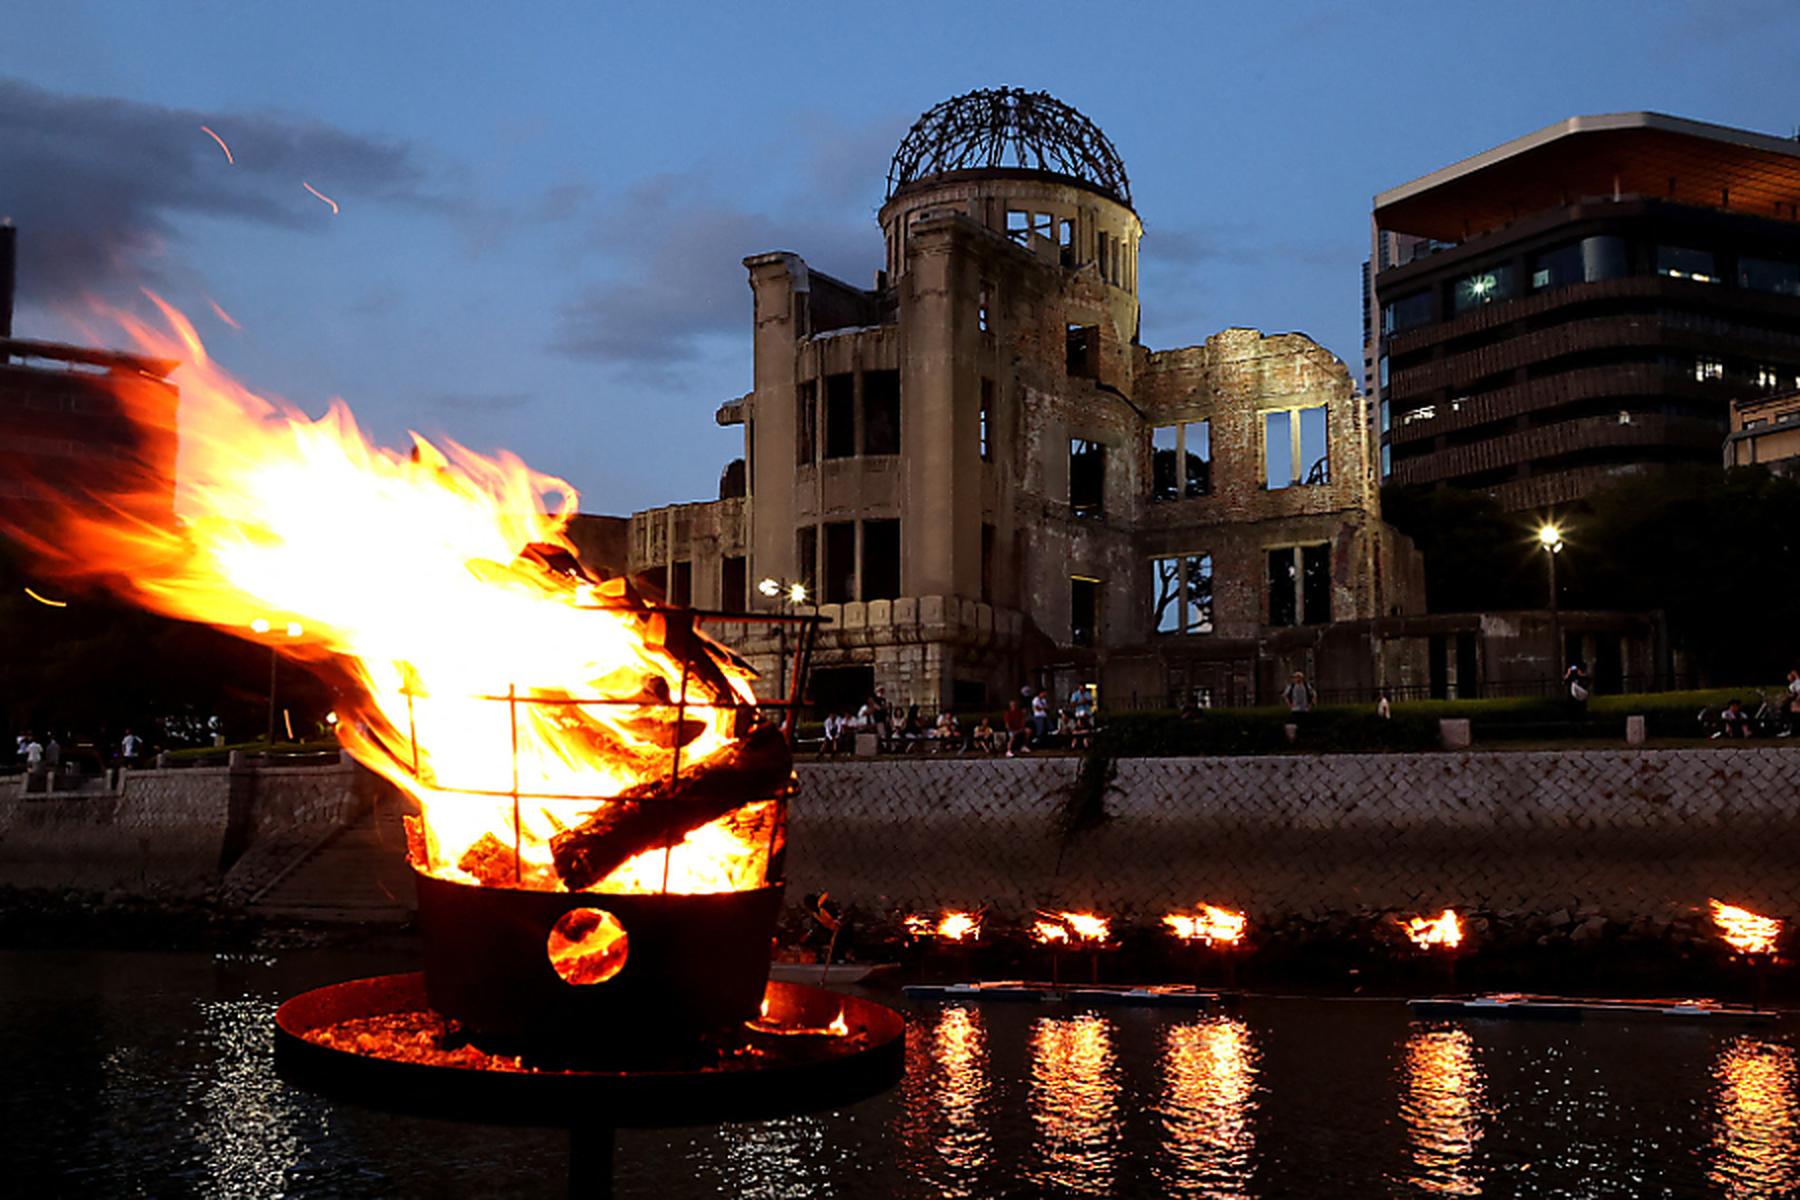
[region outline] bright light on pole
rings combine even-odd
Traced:
[[[796,605],[805,604],[808,600],[808,593],[805,584],[796,582],[788,586],[788,603]]]
[[[1542,547],[1548,552],[1554,554],[1560,552],[1564,545],[1561,531],[1555,524],[1545,523],[1538,531],[1538,539]]]
[[[771,577],[762,580],[758,585],[758,591],[766,597],[773,598],[783,591],[781,582]]]

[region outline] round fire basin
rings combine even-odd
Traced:
[[[485,1041],[527,1043],[540,1053],[560,1052],[634,1063],[663,1045],[733,1028],[758,1015],[783,888],[779,884],[742,892],[694,895],[642,895],[548,892],[453,883],[415,872],[424,956],[424,975],[430,1006]],[[550,959],[550,933],[568,912],[595,908],[611,916],[624,931],[624,963],[600,983],[567,982]]]
[[[417,1041],[378,1032],[363,1038],[342,1028],[345,1022],[441,1028],[443,1019],[428,1007],[424,976],[414,973],[349,981],[309,991],[282,1004],[276,1013],[276,1066],[289,1082],[348,1102],[411,1115],[494,1124],[570,1127],[667,1127],[765,1119],[847,1105],[883,1093],[900,1079],[904,1065],[904,1023],[900,1014],[880,1004],[803,985],[772,982],[767,985],[768,1015],[731,1047],[677,1070],[524,1069],[471,1053],[465,1062],[421,1061],[411,1048]],[[841,1036],[822,1034],[841,1017]]]

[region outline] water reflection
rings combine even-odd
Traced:
[[[1110,1023],[1100,1015],[1088,1014],[1065,1018],[1040,1018],[1033,1026],[1030,1043],[1031,1061],[1030,1111],[1038,1134],[1036,1151],[1027,1173],[1034,1184],[1094,1195],[1111,1195],[1120,1138],[1119,1079]]]
[[[1472,1038],[1466,1030],[1455,1028],[1415,1032],[1406,1043],[1401,1115],[1409,1136],[1413,1171],[1407,1182],[1425,1192],[1443,1195],[1468,1196],[1481,1194],[1481,1179],[1473,1158],[1482,1133],[1481,1116],[1483,1089]]]
[[[952,1007],[942,1010],[933,1033],[934,1098],[941,1126],[934,1143],[937,1156],[948,1172],[939,1182],[943,1195],[961,1197],[978,1195],[977,1180],[991,1157],[992,1137],[984,1110],[990,1097],[986,1037],[979,1013],[971,1008]]]
[[[1796,1066],[1793,1048],[1742,1035],[1722,1045],[1713,1072],[1716,1125],[1713,1138],[1715,1159],[1709,1175],[1724,1196],[1734,1199],[1792,1194],[1800,1185],[1800,1115],[1796,1108]]]
[[[301,1158],[308,1144],[318,1144],[328,1132],[324,1119],[302,1111],[303,1099],[282,1083],[273,1065],[273,1019],[276,1001],[260,999],[201,1001],[206,1040],[215,1056],[199,1090],[196,1132],[214,1194],[225,1196],[276,1195],[286,1192],[286,1174]]]
[[[1220,1200],[1247,1200],[1252,1163],[1257,1053],[1249,1028],[1233,1018],[1172,1026],[1166,1031],[1163,1046],[1163,1094],[1157,1111],[1163,1128],[1167,1164],[1159,1164],[1158,1175],[1164,1194]]]
[[[838,1194],[833,1184],[845,1155],[838,1139],[830,1138],[826,1124],[816,1115],[799,1115],[762,1122],[726,1124],[717,1133],[722,1154],[718,1172],[720,1185],[740,1200],[822,1200]]]

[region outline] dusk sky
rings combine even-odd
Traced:
[[[147,286],[192,315],[215,355],[254,389],[314,411],[341,395],[378,439],[396,444],[410,428],[486,450],[505,447],[579,488],[585,511],[610,512],[715,496],[719,469],[740,451],[739,431],[715,427],[713,409],[750,387],[750,297],[740,259],[769,249],[795,250],[817,268],[867,287],[883,255],[876,219],[892,149],[923,109],[970,88],[1007,85],[1046,90],[1093,118],[1121,152],[1143,224],[1143,340],[1156,349],[1192,344],[1229,325],[1309,333],[1360,371],[1358,278],[1372,194],[1570,115],[1648,109],[1787,136],[1800,124],[1800,7],[1790,0],[1744,3],[1033,4],[675,5],[434,3],[169,4],[57,2],[12,5],[0,75],[0,209],[21,227],[19,336],[74,340],[85,295],[140,306]],[[235,331],[212,314],[211,300],[243,326]],[[201,124],[231,146],[233,166]]]

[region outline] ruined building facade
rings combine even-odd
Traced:
[[[1384,660],[1372,635],[1323,660],[1324,631],[1419,610],[1422,589],[1416,552],[1380,519],[1365,407],[1343,363],[1305,336],[1229,329],[1194,347],[1154,352],[1138,343],[1140,223],[1117,154],[1083,117],[1044,95],[1005,91],[965,95],[925,114],[896,156],[881,220],[887,262],[869,291],[813,271],[796,253],[758,253],[744,260],[754,301],[754,390],[720,409],[719,421],[744,428],[745,473],[720,501],[639,512],[629,526],[629,568],[676,599],[705,607],[776,607],[757,582],[803,583],[828,619],[815,656],[813,694],[822,705],[850,705],[879,683],[896,702],[969,709],[1001,706],[1025,681],[1067,691],[1081,681],[1118,706],[1271,701],[1291,668],[1350,691],[1377,687]],[[775,671],[772,644],[741,644],[759,665]],[[1013,162],[985,152],[1010,146]]]

